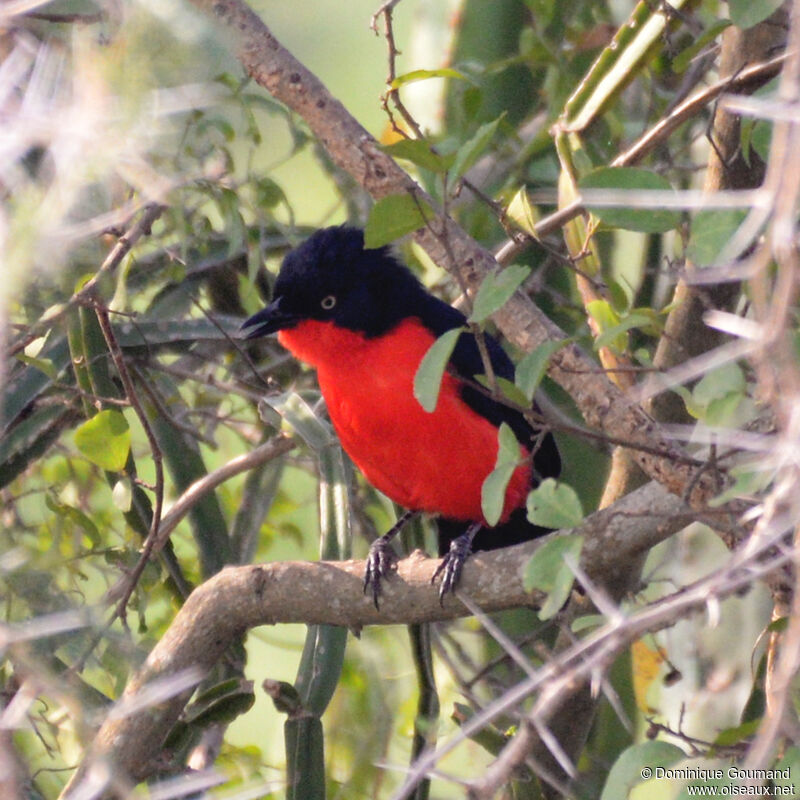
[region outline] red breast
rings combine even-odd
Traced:
[[[435,337],[417,318],[406,319],[388,333],[371,338],[329,322],[307,320],[278,333],[279,341],[297,357],[317,368],[319,384],[342,445],[370,483],[404,508],[439,514],[455,520],[482,521],[481,488],[484,480],[494,467],[497,455],[497,428],[463,402],[460,396],[461,380],[448,373],[444,374],[437,406],[432,413],[426,412],[412,394],[416,370]],[[514,509],[523,506],[530,487],[530,453],[520,445],[520,466],[515,470],[507,490],[502,523]]]

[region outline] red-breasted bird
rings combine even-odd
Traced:
[[[275,283],[272,303],[243,323],[243,336],[250,339],[278,331],[278,340],[298,358],[316,369],[320,388],[342,446],[372,485],[408,511],[388,533],[373,542],[367,561],[365,592],[370,585],[377,606],[381,580],[390,573],[396,556],[388,543],[412,514],[422,512],[436,516],[442,565],[441,597],[456,587],[464,562],[472,550],[493,549],[525,541],[548,532],[527,522],[525,506],[528,491],[543,479],[559,475],[561,462],[552,434],[532,428],[522,414],[490,397],[474,379],[485,372],[477,343],[467,330],[459,338],[442,381],[437,407],[429,414],[414,397],[413,384],[420,362],[439,335],[467,324],[464,314],[427,292],[407,267],[387,248],[365,249],[362,230],[345,226],[322,229],[286,256]],[[508,485],[502,517],[496,527],[488,527],[482,511],[480,488],[496,464],[499,426],[505,421],[520,443],[520,461]],[[485,334],[485,342],[495,375],[513,381],[514,367],[497,341]]]

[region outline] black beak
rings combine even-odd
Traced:
[[[282,298],[278,298],[263,309],[252,316],[244,322],[239,331],[239,337],[247,340],[271,334],[283,329],[290,328],[297,324],[300,320],[298,316],[281,308]]]

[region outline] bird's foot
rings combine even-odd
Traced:
[[[381,591],[381,581],[389,576],[395,571],[398,558],[387,537],[383,536],[374,541],[371,545],[367,556],[363,589],[365,595],[371,586],[372,597],[376,610],[379,610],[379,599]]]
[[[376,610],[379,610],[380,582],[395,571],[398,558],[390,543],[402,529],[409,520],[416,516],[417,512],[406,510],[399,518],[389,531],[374,541],[371,545],[366,561],[365,575],[363,587],[364,595],[372,587],[373,600]]]
[[[452,540],[448,551],[435,571],[431,579],[431,583],[435,583],[436,579],[441,575],[441,581],[439,589],[439,603],[443,605],[445,596],[449,593],[454,593],[460,580],[464,565],[472,551],[472,543],[475,536],[482,526],[478,523],[473,523],[464,534]]]

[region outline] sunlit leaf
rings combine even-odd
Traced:
[[[428,141],[420,139],[404,139],[395,143],[383,146],[383,150],[394,158],[400,158],[410,161],[420,167],[439,173],[445,172],[453,162],[454,155],[444,156],[434,151]]]
[[[129,511],[131,507],[133,494],[133,488],[129,478],[123,478],[115,483],[112,492],[112,500],[116,508],[124,512]]]
[[[512,220],[524,231],[530,235],[536,237],[536,225],[539,221],[541,216],[535,206],[531,203],[525,186],[521,186],[506,208],[506,215]]]
[[[464,74],[453,68],[442,68],[438,69],[422,69],[414,70],[396,77],[390,84],[390,88],[395,89],[411,83],[434,78],[450,78],[462,80],[469,80]]]
[[[114,472],[122,470],[127,460],[131,441],[131,433],[124,415],[119,411],[111,409],[99,412],[76,429],[74,438],[76,446],[91,462],[106,470]]]

